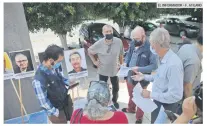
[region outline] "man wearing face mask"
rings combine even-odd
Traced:
[[[69,83],[68,79],[64,78],[60,72],[58,68],[59,68],[64,57],[63,49],[56,45],[50,45],[45,51],[44,53],[43,60],[42,64],[41,64],[35,74],[34,80],[32,84],[34,88],[36,96],[39,101],[40,105],[47,113],[49,120],[53,123],[67,123],[71,116],[73,111],[73,105],[71,97],[67,94],[68,90],[66,87],[67,85],[68,87],[71,82]]]
[[[125,63],[127,67],[131,67],[132,69],[133,70],[129,71],[127,79],[127,85],[129,96],[128,108],[123,108],[122,110],[123,112],[132,113],[136,113],[136,122],[134,123],[142,123],[142,120],[144,113],[138,106],[136,111],[136,106],[134,102],[132,100],[133,94],[132,96],[133,90],[133,89],[138,82],[139,81],[133,81],[131,77],[133,75],[137,73],[138,71],[146,74],[150,74],[151,72],[157,68],[157,62],[156,57],[150,50],[150,44],[148,40],[146,39],[145,32],[143,28],[139,26],[138,26],[131,32],[131,36],[133,39],[133,41],[131,41],[129,50],[125,58]],[[144,90],[145,89],[146,89],[149,83],[149,81],[146,81],[144,80],[139,82]]]
[[[115,75],[117,74],[119,65],[117,64],[123,64],[123,52],[124,54],[123,45],[121,39],[117,38],[118,37],[113,37],[113,28],[109,25],[104,25],[102,29],[102,32],[104,36],[105,37],[101,39],[91,46],[88,50],[89,55],[94,65],[96,65],[98,68],[99,79],[102,81],[108,82],[107,81],[109,76],[112,84],[112,92],[113,96],[112,100],[116,108],[119,108],[119,104],[117,102],[118,99],[119,83],[118,77]],[[98,55],[98,59],[97,59],[93,56]]]
[[[162,28],[156,28],[150,35],[150,44],[152,48],[153,52],[157,53],[158,54],[160,63],[158,69],[156,70],[156,74],[152,75],[147,75],[140,72],[133,76],[132,77],[133,80],[138,81],[146,80],[147,81],[153,82],[152,89],[152,91],[148,91],[147,89],[143,89],[141,94],[144,98],[148,98],[153,99],[153,101],[157,106],[157,107],[151,114],[151,123],[160,122],[167,120],[167,118],[161,117],[161,119],[166,119],[164,120],[156,120],[160,111],[161,106],[163,106],[165,110],[169,110],[175,113],[178,102],[182,99],[183,95],[183,66],[182,62],[178,56],[170,49],[170,37],[169,33],[166,29]]]

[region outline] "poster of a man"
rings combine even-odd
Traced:
[[[20,51],[10,52],[10,54],[11,58],[13,67],[14,69],[14,73],[17,74],[29,72],[34,71],[33,63],[32,62],[30,50],[22,50],[24,51]]]
[[[73,70],[68,73],[68,74],[82,72],[82,71],[86,71],[86,69],[84,68],[82,68],[81,63],[81,56],[79,52],[74,52],[70,54],[69,60],[72,66],[73,66]]]
[[[86,62],[84,50],[83,48],[79,49],[78,49],[66,51],[64,52],[65,54],[65,60],[66,64],[69,77],[72,77],[70,76],[77,78],[88,76],[88,74]]]

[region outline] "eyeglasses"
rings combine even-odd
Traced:
[[[20,60],[15,62],[21,63],[22,62],[26,62],[28,60]]]
[[[111,46],[113,44],[111,44],[109,45],[108,46],[107,52],[108,54],[111,50]]]

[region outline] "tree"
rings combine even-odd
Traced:
[[[145,21],[145,20],[154,18],[159,17],[159,9],[156,8],[156,3],[98,3],[93,5],[94,15],[96,16],[107,17],[107,18],[112,20],[117,23],[120,27],[120,32],[123,32],[125,28],[125,26],[131,25],[135,22],[140,20]]]
[[[62,46],[66,49],[69,47],[67,47],[67,43],[66,36],[67,32],[71,32],[73,28],[87,19],[88,15],[87,11],[85,6],[89,4],[66,3],[23,3],[27,22],[29,30],[32,32],[36,32],[40,30],[42,27],[44,30],[51,29],[56,35],[57,33],[61,41]]]

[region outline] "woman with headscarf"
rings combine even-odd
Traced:
[[[107,83],[103,81],[92,81],[88,90],[87,99],[88,103],[86,105],[84,109],[78,109],[73,112],[70,122],[71,123],[78,124],[76,123],[87,124],[127,124],[128,122],[128,120],[126,116],[123,112],[119,111],[114,111],[114,112],[109,110],[108,105],[109,105],[111,100],[110,101],[111,96],[109,88]]]

